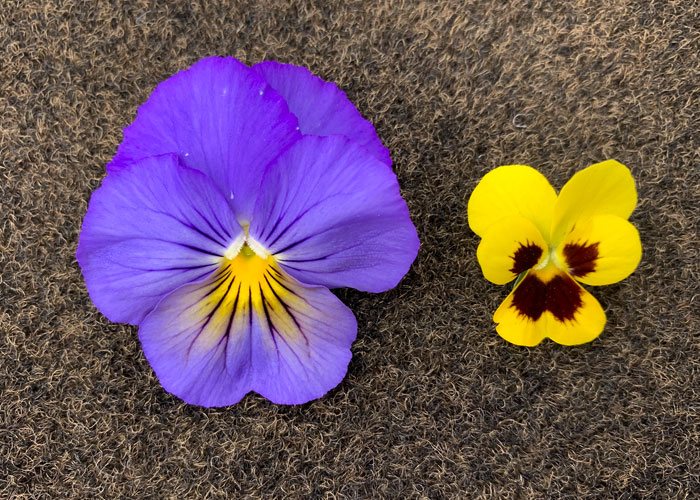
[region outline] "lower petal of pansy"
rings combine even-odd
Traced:
[[[217,273],[205,281],[184,286],[165,298],[141,324],[139,334],[145,354],[165,389],[189,403],[207,406],[226,406],[238,401],[252,389],[276,403],[293,404],[302,403],[321,396],[334,387],[344,378],[351,355],[350,347],[356,336],[356,322],[350,310],[325,288],[304,286],[281,271],[271,258],[262,259],[245,246],[234,259],[225,259]]]
[[[559,262],[567,266],[571,275],[581,282],[591,285],[606,285],[615,283],[627,277],[635,270],[641,259],[642,247],[638,231],[632,224],[623,218],[611,215],[594,216],[583,223],[577,225],[571,233],[562,241],[557,250],[557,258]]]
[[[394,287],[408,270],[418,251],[419,241],[405,202],[401,196],[395,174],[360,146],[344,137],[337,135],[328,137],[306,136],[289,148],[270,166],[263,179],[249,234],[270,253],[291,276],[305,283],[330,287],[352,287],[363,291],[380,292]]]
[[[548,256],[548,245],[534,224],[529,220],[520,216],[509,216],[498,221],[485,233],[477,249],[477,257],[485,278],[496,284],[504,284],[510,282],[522,273],[544,261]]]
[[[184,284],[201,279],[216,271],[220,260],[232,243],[239,240],[242,245],[243,232],[226,199],[208,177],[200,172],[181,165],[176,155],[162,155],[141,160],[108,175],[100,188],[93,193],[84,221],[76,254],[90,295],[98,309],[112,321],[136,324],[166,295]]]
[[[356,337],[357,325],[353,313],[325,287],[303,285],[278,269],[271,269],[265,284],[262,288],[265,299],[262,314],[258,314],[256,323],[258,334],[254,339],[253,360],[257,377],[254,390],[271,401],[280,404],[300,404],[322,396],[341,382],[345,375],[351,356],[350,346]]]
[[[499,335],[513,344],[525,346],[536,346],[546,337],[562,345],[576,345],[590,342],[602,332],[606,321],[605,313],[596,299],[567,274],[550,265],[543,270],[530,270],[495,312],[494,317]]]

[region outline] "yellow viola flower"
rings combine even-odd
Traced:
[[[558,195],[545,177],[532,167],[521,165],[501,166],[486,174],[475,188],[468,202],[468,218],[470,227],[482,239],[476,252],[484,277],[495,284],[505,284],[520,277],[515,287],[493,315],[498,334],[510,343],[526,346],[536,346],[546,337],[560,344],[575,345],[590,342],[602,332],[606,321],[606,316],[599,302],[579,284],[604,285],[618,282],[631,274],[641,260],[642,248],[638,230],[627,220],[637,204],[635,182],[628,168],[614,160],[607,160],[578,172],[567,182]]]

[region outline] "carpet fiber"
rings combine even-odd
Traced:
[[[0,498],[633,498],[689,498],[698,491],[700,371],[698,309],[698,212],[700,204],[700,87],[700,8],[692,2],[527,1],[363,2],[164,2],[158,7],[142,0],[111,2],[2,0],[0,18]],[[163,391],[141,351],[135,327],[110,323],[92,306],[74,255],[89,196],[99,185],[125,127],[158,82],[207,55],[232,55],[249,64],[270,59],[303,65],[344,89],[392,152],[395,170],[423,244],[415,265],[396,289],[376,295],[341,289],[336,293],[356,313],[359,329],[347,378],[325,398],[297,407],[276,406],[253,393],[233,407],[213,409],[189,406]],[[592,290],[609,315],[605,332],[591,344],[571,349],[546,341],[534,349],[509,345],[496,334],[491,316],[509,290],[484,280],[474,254],[479,240],[469,229],[465,211],[470,192],[484,173],[501,164],[525,163],[539,168],[558,189],[576,171],[609,157],[628,165],[637,181],[640,201],[630,220],[640,229],[645,252],[639,269],[623,283]]]

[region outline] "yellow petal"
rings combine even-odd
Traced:
[[[593,216],[606,214],[615,215],[624,219],[628,218],[636,206],[637,196],[634,180],[628,168],[615,160],[609,160],[592,165],[576,173],[563,187],[557,199],[552,222],[550,243],[556,247],[576,224],[584,221]]]
[[[633,225],[626,220],[614,215],[602,215],[593,217],[582,223],[577,225],[572,232],[568,234],[559,246],[556,253],[558,262],[567,267],[571,275],[581,282],[591,285],[606,285],[615,283],[627,277],[635,270],[641,259],[642,249],[639,233]]]
[[[486,231],[480,244],[477,249],[477,257],[483,273],[486,279],[497,284],[504,284],[513,280],[521,273],[541,263],[548,256],[548,247],[546,242],[535,225],[529,220],[521,216],[515,215],[505,217],[496,222]]]
[[[486,174],[475,188],[468,202],[468,219],[470,227],[477,235],[482,236],[496,222],[506,216],[519,215],[532,221],[543,236],[547,239],[550,228],[553,208],[557,198],[556,193],[545,177],[532,167],[521,165],[500,166]]]
[[[536,346],[546,337],[562,345],[576,345],[589,342],[597,337],[603,330],[606,320],[605,313],[596,299],[565,273],[548,266],[544,271],[531,270],[499,307],[494,315],[494,320],[497,324],[497,331],[500,336],[513,344],[525,346]]]

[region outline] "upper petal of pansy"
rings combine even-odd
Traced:
[[[242,238],[242,230],[225,198],[204,174],[180,165],[176,155],[164,155],[140,160],[121,170],[108,175],[93,194],[84,220],[76,256],[81,266],[89,293],[95,304],[111,321],[138,324],[164,295],[186,283],[200,279],[216,270],[221,257],[232,242]]]
[[[146,356],[165,389],[189,403],[207,406],[222,406],[236,403],[251,389],[276,403],[298,404],[320,397],[339,383],[344,378],[351,355],[350,347],[356,336],[356,322],[350,311],[326,288],[304,286],[288,276],[269,258],[264,260],[245,247],[237,257],[224,261],[217,273],[205,281],[183,286],[162,300],[140,326],[139,335]]]
[[[499,307],[493,317],[499,336],[514,344],[531,347],[537,345],[546,337],[562,345],[576,345],[589,342],[595,338],[603,331],[606,321],[605,313],[597,300],[566,273],[557,269],[551,264],[542,270],[530,270]]]
[[[341,134],[359,143],[378,159],[390,167],[392,163],[389,150],[383,146],[372,124],[364,119],[343,91],[339,89],[335,83],[325,81],[314,75],[306,68],[270,61],[254,64],[253,69],[263,76],[267,81],[286,101],[291,111],[297,116],[301,133],[323,136]]]
[[[558,196],[554,210],[554,215],[551,228],[551,242],[553,246],[557,246],[576,224],[582,222],[596,215],[610,214],[627,219],[635,208],[637,200],[637,194],[634,180],[628,168],[615,160],[609,160],[592,165],[576,173],[564,186]]]
[[[212,57],[201,60],[188,69],[178,73],[158,85],[148,100],[140,107],[135,121],[124,130],[124,139],[108,169],[113,172],[139,158],[165,153],[177,153],[186,165],[206,173],[230,199],[240,220],[246,220],[249,216],[265,166],[282,151],[300,137],[297,119],[289,110],[283,98],[258,74],[232,57],[222,58]]]
[[[521,273],[543,262],[548,256],[548,245],[536,227],[530,220],[518,215],[505,217],[494,223],[484,235],[477,249],[477,257],[483,273],[487,280],[497,284],[504,284],[513,280]]]
[[[357,144],[343,136],[328,137],[306,136],[281,155],[270,168],[263,179],[249,234],[271,253],[287,272],[302,282],[333,287],[352,287],[365,291],[378,292],[393,288],[408,270],[418,251],[419,241],[393,172]]]
[[[557,260],[568,268],[570,274],[579,281],[591,285],[605,285],[615,283],[627,277],[635,270],[641,259],[642,247],[638,231],[629,221],[614,215],[600,215],[592,217],[586,221],[578,224],[564,239],[557,249]]]
[[[468,221],[473,232],[482,237],[493,224],[502,218],[507,216],[518,215],[531,220],[544,238],[548,239],[552,216],[552,211],[557,198],[555,191],[544,176],[532,167],[521,165],[500,166],[486,174],[481,180],[472,193],[468,203]]]

